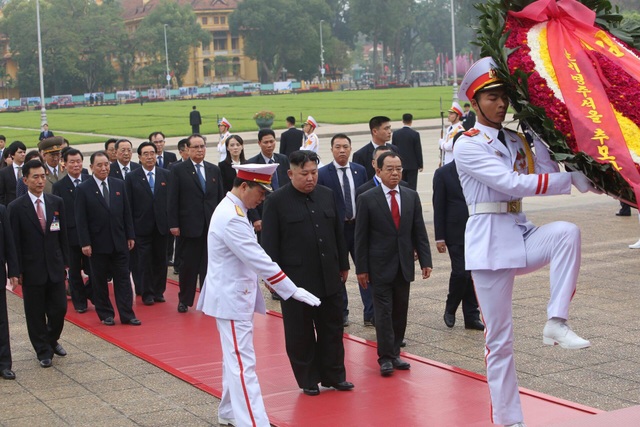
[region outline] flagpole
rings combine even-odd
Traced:
[[[453,68],[453,101],[456,102],[458,101],[458,93],[457,76],[456,53],[455,31],[454,8],[454,0],[450,0],[451,14],[452,41],[452,50],[453,56],[452,54]]]

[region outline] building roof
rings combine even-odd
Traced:
[[[161,0],[122,0],[123,18],[126,22],[141,19],[145,17],[159,4]],[[238,4],[241,0],[173,0],[182,5],[190,4],[194,12],[203,11],[216,11],[233,10],[237,8]]]

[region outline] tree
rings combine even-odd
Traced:
[[[319,25],[321,20],[329,22],[331,11],[325,0],[271,0],[267,2],[263,0],[245,0],[240,2],[237,9],[229,16],[229,23],[233,34],[243,34],[245,42],[245,54],[258,61],[262,82],[275,81],[284,67],[299,78],[306,79],[317,74],[320,63]],[[331,35],[329,31],[325,35],[323,26],[323,41],[328,41]]]
[[[110,59],[117,51],[119,34],[124,33],[119,6],[112,0],[106,2],[101,6],[81,0],[51,0],[51,2],[42,1],[40,5],[44,80],[46,92],[51,94],[75,93],[95,90],[99,88],[110,88],[115,74]],[[0,24],[0,30],[9,37],[12,54],[18,65],[18,86],[22,95],[36,95],[39,91],[37,39],[35,4],[27,0],[11,0],[3,10],[4,17]]]
[[[197,23],[196,17],[190,4],[180,5],[176,2],[172,2],[168,0],[162,0],[160,4],[151,11],[141,22],[135,33],[135,39],[139,51],[154,59],[151,65],[153,69],[165,68],[165,45],[164,30],[166,24],[166,37],[170,71],[174,73],[179,85],[181,85],[183,76],[187,73],[189,66],[189,56],[190,48],[197,47],[201,44],[209,44],[212,36]]]

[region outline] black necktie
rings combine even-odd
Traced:
[[[502,142],[505,147],[507,147],[505,136],[503,130],[500,130],[498,134],[498,138],[500,142]]]
[[[102,193],[108,207],[109,205],[110,207],[109,191],[107,186],[105,182],[103,181],[101,185],[102,185]]]
[[[271,185],[274,191],[278,189],[279,187],[279,183],[277,174],[277,170],[273,173],[272,178],[272,180]],[[273,159],[270,159],[268,163],[271,164],[275,163]]]
[[[77,178],[72,182],[74,182],[74,186],[77,187],[79,185],[80,181],[81,180]]]
[[[343,174],[343,191],[345,206],[345,220],[349,220],[353,218],[353,209],[351,197],[351,190],[350,183],[348,178],[347,171],[348,167],[343,167],[339,169],[341,169]]]

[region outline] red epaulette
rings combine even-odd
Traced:
[[[464,135],[472,137],[477,135],[481,132],[477,129],[473,128],[463,133]]]

